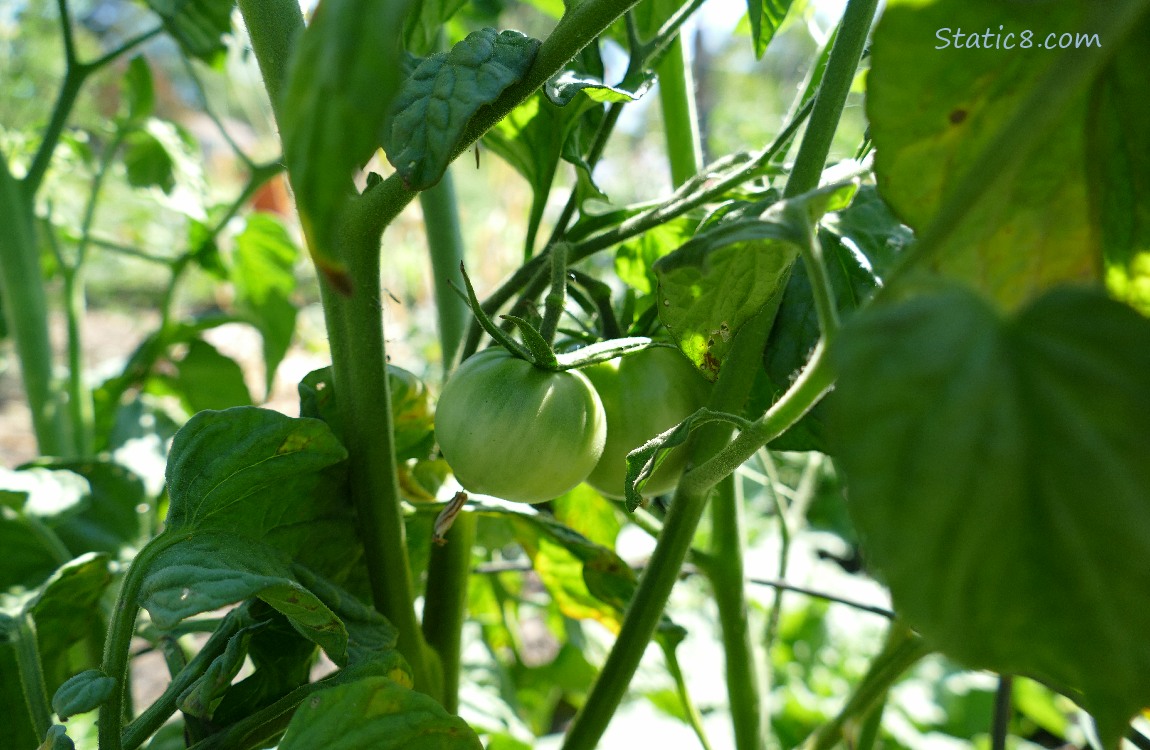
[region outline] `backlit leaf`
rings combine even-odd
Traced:
[[[1127,15],[1146,3],[1132,0],[1100,4],[1067,0],[1003,3],[992,0],[894,0],[888,4],[873,39],[867,106],[876,153],[875,169],[879,188],[896,215],[918,233],[942,219],[956,224],[932,261],[938,272],[973,283],[1006,308],[1015,307],[1055,283],[1098,281],[1105,253],[1119,295],[1136,299],[1143,258],[1150,247],[1150,214],[1145,166],[1150,146],[1144,97],[1129,94],[1141,85],[1141,67],[1150,51],[1150,20],[1144,18],[1122,39],[1097,37],[1106,18]],[[1086,79],[1046,131],[1032,137],[1020,167],[1007,174],[978,174],[986,186],[976,205],[960,217],[940,217],[940,212],[1026,98],[1057,65],[1066,63],[1072,53],[1076,70],[1100,56],[1115,58],[1094,80]],[[1073,49],[1057,49],[1069,40]]]
[[[840,377],[833,403],[835,449],[848,478],[849,506],[869,561],[890,587],[897,611],[933,645],[967,666],[1036,677],[1072,695],[1094,714],[1106,746],[1115,747],[1132,715],[1150,702],[1149,608],[1143,595],[1150,581],[1150,323],[1124,305],[1089,291],[1066,289],[1049,292],[1011,318],[1002,320],[989,304],[969,291],[949,290],[867,310],[845,326],[833,355]]]

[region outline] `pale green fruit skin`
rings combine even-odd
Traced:
[[[435,420],[436,438],[444,457],[464,490],[517,502],[536,503],[552,500],[574,488],[586,478],[599,460],[606,438],[606,421],[602,402],[586,378],[577,371],[546,372],[496,346],[470,357],[455,372],[445,386],[437,406]]]
[[[606,410],[607,437],[602,456],[586,482],[606,496],[618,499],[623,498],[626,475],[626,455],[656,435],[674,426],[707,403],[710,385],[689,361],[677,350],[664,347],[653,347],[581,370],[598,392]],[[681,447],[673,450],[643,488],[643,495],[650,496],[664,494],[675,487],[686,461],[686,453]]]

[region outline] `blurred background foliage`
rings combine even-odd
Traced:
[[[175,347],[141,394],[140,420],[157,437],[124,461],[141,476],[152,498],[161,493],[164,441],[193,410],[252,401],[297,414],[296,383],[328,362],[317,288],[310,265],[297,259],[298,230],[282,178],[277,175],[239,202],[251,167],[278,160],[278,143],[266,97],[237,13],[234,38],[214,65],[186,61],[170,38],[158,36],[139,50],[145,62],[116,61],[84,88],[54,160],[37,214],[50,220],[43,256],[54,310],[64,290],[51,238],[64,258],[83,230],[94,180],[102,179],[100,202],[91,218],[84,356],[92,379],[114,376],[162,318],[193,322],[219,315],[235,318]],[[889,606],[885,590],[862,570],[835,468],[824,455],[765,452],[739,473],[738,488],[747,503],[748,567],[754,623],[770,668],[769,710],[775,749],[792,748],[835,713],[881,645],[883,615],[796,592],[780,593],[769,583],[780,580],[879,608]],[[578,618],[570,603],[584,584],[579,566],[564,565],[564,547],[542,543],[540,528],[495,515],[481,517],[465,634],[462,712],[496,750],[554,746],[611,644],[610,614],[593,600]],[[705,158],[761,147],[777,134],[841,8],[839,2],[796,1],[763,60],[754,59],[745,12],[735,0],[709,0],[685,33],[695,75]],[[65,70],[55,1],[9,0],[0,5],[0,143],[18,175],[28,167]],[[988,747],[995,680],[931,657],[894,689],[881,716],[880,746],[891,748]],[[486,150],[453,166],[471,275],[480,289],[489,289],[520,264],[532,189],[513,169]],[[437,384],[440,364],[428,260],[418,204],[413,204],[384,237],[383,306],[391,362]],[[686,633],[678,658],[714,748],[731,747],[717,618],[701,576],[688,576],[675,591],[669,615]],[[670,191],[657,98],[650,94],[627,110],[594,176],[614,204],[656,199]],[[265,373],[258,330],[245,320],[244,290],[238,274],[246,231],[249,241],[277,246],[291,269],[290,303],[298,310],[290,345],[275,374]],[[613,723],[601,747],[694,746],[689,719],[658,648],[650,648],[627,705]],[[556,518],[641,566],[654,541],[615,504],[582,487],[552,505]],[[1018,680],[1011,746],[1055,746],[1086,741],[1073,706],[1034,683]],[[155,23],[144,5],[126,0],[77,0],[72,4],[78,51],[90,60]],[[542,38],[563,10],[558,0],[474,0],[445,27],[450,42],[483,25],[499,24]],[[0,465],[11,468],[35,457],[14,354],[0,342]],[[132,105],[132,66],[146,65],[155,104],[136,141],[117,145],[117,122]],[[854,156],[865,136],[861,96],[864,72],[857,81],[831,154],[832,161]],[[415,573],[426,567],[429,516],[411,516]],[[609,77],[622,74],[626,54],[612,41],[602,49]],[[212,243],[199,247],[204,231],[234,208]],[[199,367],[215,384],[206,394],[190,386]],[[560,213],[565,189],[556,189],[543,225]],[[134,688],[149,691],[148,662],[141,659]],[[53,319],[55,344],[64,347],[64,319]],[[107,158],[116,145],[136,151],[124,161]],[[573,171],[560,171],[559,188],[574,184]],[[84,745],[83,727],[73,724],[71,736]],[[391,170],[378,158],[368,169]],[[614,268],[606,254],[594,262]],[[706,549],[705,524],[697,546]]]

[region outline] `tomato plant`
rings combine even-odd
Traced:
[[[436,409],[436,433],[440,449],[459,482],[468,490],[517,502],[536,503],[554,499],[585,480],[599,461],[608,432],[602,402],[585,377],[577,371],[549,372],[536,367],[501,348],[496,346],[472,356],[457,369],[445,386]]]
[[[602,456],[586,481],[606,496],[618,499],[623,498],[626,475],[626,454],[662,432],[674,426],[705,405],[709,389],[705,380],[677,350],[655,347],[586,368],[582,371],[594,387],[603,403],[606,415],[607,435]],[[683,446],[672,450],[644,487],[645,494],[664,495],[675,487],[688,455]]]
[[[620,748],[640,743],[742,750],[919,749],[938,745],[1150,747],[1150,604],[1150,271],[1149,0],[886,0],[746,2],[746,22],[701,0],[187,0],[15,0],[0,13],[0,498],[0,745],[8,749],[191,750]],[[122,335],[104,325],[114,312],[132,323]]]

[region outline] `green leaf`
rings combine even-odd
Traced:
[[[1085,44],[1111,14],[1128,14],[1141,0],[1094,4],[1068,0],[1005,4],[991,0],[894,0],[888,4],[873,38],[866,108],[876,152],[875,168],[879,189],[897,216],[918,233],[938,221],[952,222],[955,227],[933,258],[937,271],[974,284],[1007,308],[1014,307],[1058,282],[1097,280],[1103,250],[1118,275],[1124,275],[1150,245],[1145,174],[1135,177],[1150,148],[1143,98],[1122,95],[1139,84],[1139,68],[1150,52],[1150,21],[1144,20],[1123,41],[1094,38],[1093,48]],[[942,217],[939,213],[986,149],[1015,114],[1023,100],[1071,53],[1079,70],[1091,58],[1114,56],[1115,62],[1093,80],[1086,80],[1016,168],[1008,174],[978,174],[986,186],[978,202],[961,217]],[[1082,35],[1083,47],[1061,51],[1042,48],[1049,33]],[[1023,30],[1033,30],[1032,48],[1021,47]],[[955,48],[954,33],[964,30],[961,48]]]
[[[0,558],[0,590],[16,586],[27,588],[34,588],[45,580],[55,569],[58,564],[58,559],[51,549],[46,546],[43,540],[32,533],[26,521],[7,508],[0,507],[0,549],[4,550]]]
[[[236,249],[230,276],[236,288],[236,303],[243,317],[262,333],[265,368],[265,390],[270,393],[276,370],[286,353],[295,330],[297,310],[290,298],[295,288],[294,267],[300,253],[284,226],[271,214],[259,213],[247,216],[245,229],[236,237]]]
[[[751,419],[757,419],[786,391],[807,362],[821,335],[806,263],[797,263],[790,277],[763,354],[763,369],[756,381],[744,415]],[[869,260],[828,231],[821,231],[819,237],[822,253],[841,319],[847,319],[878,287],[878,282],[869,269]],[[820,402],[796,424],[770,443],[773,450],[805,451],[810,450],[828,452],[825,434],[825,399]]]
[[[404,24],[404,39],[406,51],[422,57],[436,51],[446,23],[462,8],[467,4],[467,0],[413,0],[411,9],[407,13]]]
[[[166,525],[174,533],[212,529],[243,533],[259,538],[301,513],[301,522],[311,521],[302,507],[307,498],[295,499],[287,491],[296,477],[309,475],[342,461],[347,455],[326,424],[316,419],[294,419],[273,411],[251,407],[239,407],[223,411],[196,414],[175,436],[166,473],[170,502]],[[274,510],[276,518],[266,518]]]
[[[351,683],[316,692],[297,709],[279,746],[283,750],[311,750],[320,746],[330,750],[397,750],[416,747],[428,750],[481,750],[479,739],[463,720],[446,712],[434,699],[404,687],[384,677],[368,677]]]
[[[170,501],[167,525],[172,531],[217,529],[250,538],[271,546],[312,570],[340,584],[363,580],[362,555],[354,510],[347,495],[345,451],[325,423],[312,419],[294,419],[270,410],[242,407],[219,412],[202,412],[191,419],[173,441],[167,471]]]
[[[967,291],[950,290],[868,310],[847,324],[833,353],[839,379],[832,413],[836,452],[848,477],[851,512],[869,560],[890,586],[897,610],[934,646],[968,666],[1036,677],[1071,695],[1095,715],[1103,742],[1114,748],[1133,713],[1150,702],[1150,656],[1142,646],[1150,618],[1141,593],[1150,587],[1150,418],[1150,323],[1126,306],[1088,291],[1063,289],[1046,294],[1013,318],[1001,320],[987,302]]]
[[[155,95],[151,70],[146,58],[140,55],[133,57],[129,63],[125,76],[127,107],[127,122],[137,125],[144,123],[153,114],[155,103]]]
[[[673,219],[646,231],[633,240],[620,244],[616,251],[615,260],[615,270],[620,279],[640,293],[648,295],[657,289],[658,282],[653,267],[656,261],[683,245],[693,236],[699,223],[697,219],[684,216]]]
[[[573,70],[564,70],[545,83],[543,92],[552,104],[562,107],[568,106],[580,93],[584,93],[589,101],[597,103],[624,103],[639,100],[654,84],[654,77],[647,75],[640,77],[633,88],[608,85],[599,77]]]
[[[351,282],[341,261],[335,256],[335,226],[351,195],[353,174],[370,158],[377,146],[400,75],[398,34],[392,33],[398,27],[409,3],[372,0],[323,0],[298,42],[282,102],[280,122],[286,160],[312,259],[337,287],[350,292]]]
[[[159,553],[145,576],[140,593],[140,605],[149,612],[157,628],[169,629],[188,617],[257,597],[287,617],[297,631],[320,646],[336,664],[347,664],[348,633],[338,617],[311,592],[294,579],[277,551],[254,540],[218,531],[210,531],[183,539]]]
[[[748,16],[750,21],[755,54],[756,58],[761,58],[766,50],[775,33],[782,26],[793,0],[747,0]]]
[[[165,30],[176,39],[185,53],[211,64],[219,60],[226,51],[223,36],[231,32],[231,15],[235,0],[146,0],[149,7],[161,16]]]
[[[586,484],[582,484],[552,502],[552,509],[558,521],[595,543],[614,550],[616,539],[621,528],[621,524],[616,512],[616,506]]]
[[[220,352],[212,345],[200,338],[195,338],[188,343],[187,350],[183,357],[173,363],[175,367],[175,376],[166,377],[161,381],[173,389],[181,398],[190,413],[213,409],[225,409],[231,407],[252,405],[252,399],[244,378],[243,370],[236,361]]]
[[[175,186],[174,160],[162,141],[147,130],[134,130],[124,140],[123,158],[129,184],[137,188],[158,187],[166,194],[171,192]]]
[[[698,235],[674,252],[658,260],[653,266],[658,282],[658,315],[681,349],[709,380],[715,380],[733,339],[743,325],[782,292],[791,266],[797,256],[801,237],[782,223],[753,220],[745,220],[716,227]]]
[[[113,580],[107,555],[88,553],[60,566],[25,605],[25,610],[35,618],[38,640],[46,681],[50,689],[60,684],[81,666],[88,666],[87,661],[75,665],[69,652],[76,644],[102,630],[105,625],[100,607],[104,596]]]
[[[39,745],[38,750],[75,750],[74,742],[68,737],[66,728],[61,725],[53,725],[48,730],[42,743]]]
[[[212,719],[214,703],[225,693],[240,670],[244,665],[252,636],[266,625],[266,622],[243,628],[229,639],[224,652],[214,659],[202,675],[184,690],[177,698],[177,706],[186,714],[197,718]]]
[[[89,669],[74,676],[63,683],[55,692],[51,701],[53,709],[62,721],[66,721],[71,716],[95,710],[110,697],[115,688],[116,680],[97,669]]]
[[[879,279],[883,279],[913,242],[913,233],[896,218],[875,187],[870,185],[862,185],[847,208],[828,214],[824,217],[821,225],[841,239],[848,240],[866,259],[874,276]]]
[[[515,31],[507,30],[498,33],[493,29],[487,28],[468,35],[447,53],[436,53],[422,61],[410,78],[406,80],[392,103],[390,127],[384,132],[383,146],[390,162],[395,166],[409,189],[422,190],[437,183],[450,163],[466,125],[480,107],[493,101],[507,88],[522,78],[533,61],[540,42]]]

